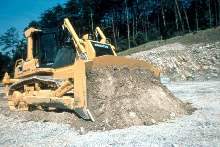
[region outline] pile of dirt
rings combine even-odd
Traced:
[[[108,130],[120,128],[124,128],[129,127],[135,125],[150,125],[161,121],[165,121],[182,115],[187,114],[192,112],[192,108],[189,104],[185,104],[174,96],[166,87],[161,84],[159,80],[152,75],[149,71],[141,69],[136,69],[130,70],[126,68],[119,68],[110,67],[103,69],[93,69],[87,73],[88,81],[87,80],[89,108],[91,112],[95,119],[95,123],[89,123],[83,122],[79,125],[87,130]]]
[[[159,80],[152,75],[149,71],[141,69],[136,69],[130,70],[126,68],[118,68],[110,67],[105,69],[94,69],[87,72],[88,102],[88,107],[95,119],[95,122],[86,121],[76,117],[73,113],[63,112],[46,112],[38,110],[31,112],[14,112],[10,111],[5,107],[0,107],[0,113],[10,117],[24,119],[24,121],[36,121],[47,122],[68,123],[78,130],[85,131],[109,130],[129,127],[135,125],[151,125],[162,121],[166,121],[169,119],[173,119],[182,115],[191,113],[193,109],[190,104],[185,104],[174,96],[166,87],[161,84]],[[2,106],[6,106],[7,104],[4,98],[4,104],[2,100]]]

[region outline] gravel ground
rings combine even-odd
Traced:
[[[166,83],[167,87],[178,97],[184,101],[190,102],[199,109],[191,115],[186,115],[186,116],[165,122],[150,126],[136,126],[125,129],[121,129],[103,132],[90,132],[84,135],[79,135],[77,131],[76,131],[68,125],[55,123],[26,121],[19,119],[14,119],[0,114],[0,146],[92,146],[90,147],[97,146],[220,146],[220,87],[219,89],[220,81],[209,81],[207,82],[186,82]]]

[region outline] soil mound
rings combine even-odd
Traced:
[[[80,124],[87,129],[92,130],[106,130],[119,128],[123,128],[135,125],[150,125],[156,123],[160,121],[165,121],[168,119],[187,114],[191,111],[191,107],[189,104],[185,104],[174,96],[166,87],[161,84],[159,80],[154,77],[149,71],[145,70],[135,69],[137,70],[130,70],[126,68],[118,69],[120,68],[109,68],[103,69],[96,69],[92,70],[87,73],[88,81],[87,80],[88,94],[88,106],[91,112],[95,119],[95,123],[84,124]]]

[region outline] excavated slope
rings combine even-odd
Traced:
[[[131,57],[140,60],[144,60],[149,62],[157,66],[162,70],[162,74],[167,77],[172,81],[198,80],[202,81],[207,80],[213,80],[220,79],[220,42],[213,43],[209,43],[193,44],[188,46],[178,43],[170,44],[151,49],[152,50],[144,51],[132,54]]]

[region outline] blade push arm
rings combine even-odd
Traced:
[[[96,27],[95,33],[96,37],[98,35],[100,35],[101,39],[100,42],[102,43],[106,43],[106,37],[103,32],[99,27]]]
[[[86,59],[87,58],[89,58],[85,55],[87,55],[86,52],[85,48],[84,47],[81,43],[81,40],[78,36],[76,32],[70,22],[68,18],[65,18],[64,21],[63,27],[67,28],[67,29],[71,35],[72,37],[72,39],[74,43],[79,56]]]

